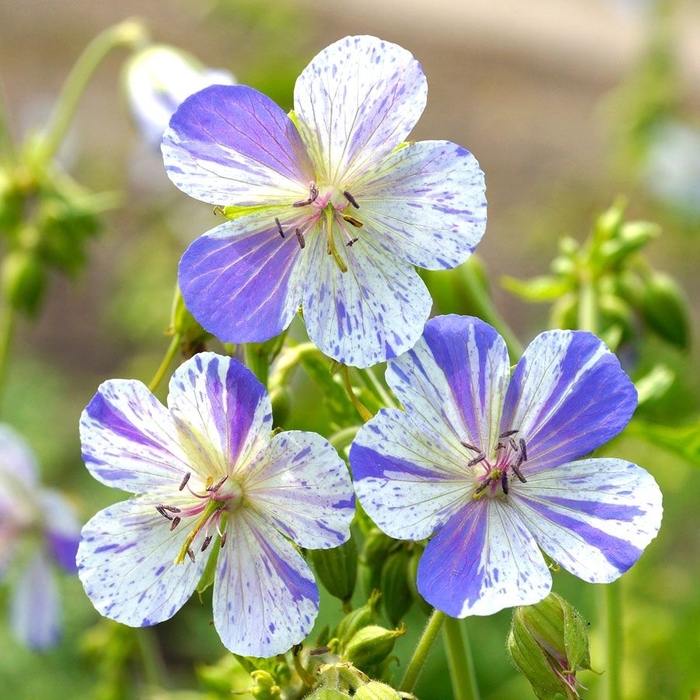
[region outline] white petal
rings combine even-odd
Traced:
[[[284,652],[304,639],[310,632],[318,612],[318,590],[308,565],[290,543],[272,527],[248,509],[241,511],[229,520],[226,543],[219,555],[213,598],[215,626],[225,647],[237,654],[247,656],[270,657]]]
[[[245,477],[244,490],[257,510],[298,545],[305,548],[322,549],[338,546],[349,538],[351,524],[355,512],[353,487],[345,464],[327,440],[316,434],[297,431],[285,431],[275,436],[268,449]]]
[[[636,465],[622,460],[608,458],[582,460],[561,465],[529,476],[527,483],[514,484],[515,491],[513,504],[543,550],[565,568],[584,580],[592,582],[609,582],[617,578],[634,564],[659,530],[662,514],[662,494],[652,476]]]
[[[370,36],[358,36],[341,39],[320,52],[298,78],[294,90],[295,109],[301,135],[321,178],[338,184],[351,182],[359,173],[375,164],[390,151],[404,141],[423,111],[427,97],[427,83],[420,65],[409,52],[398,46]]]
[[[189,532],[184,522],[172,532],[168,521],[156,511],[157,502],[153,499],[140,497],[116,504],[99,512],[84,526],[77,558],[80,579],[91,602],[101,614],[124,624],[135,627],[152,625],[172,617],[190,597],[204,569],[208,556],[200,554],[193,564],[187,556],[182,564],[174,564]],[[192,550],[199,551],[195,543]]]
[[[29,486],[35,485],[38,480],[38,469],[35,457],[28,444],[20,434],[8,425],[0,424],[0,479],[5,474],[12,479]]]

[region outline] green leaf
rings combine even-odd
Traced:
[[[692,465],[700,467],[700,418],[693,423],[683,426],[669,426],[651,423],[639,420],[634,420],[630,422],[626,430],[627,434],[640,438],[658,447],[664,448],[670,452],[679,456]]]

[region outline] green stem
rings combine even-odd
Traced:
[[[622,607],[621,584],[619,580],[602,586],[602,607],[604,611],[605,619],[605,671],[603,678],[605,700],[622,700],[621,663],[623,654],[622,615]]]
[[[9,357],[11,350],[14,335],[16,315],[15,311],[11,305],[6,303],[3,307],[0,319],[0,409],[2,406],[2,399],[4,392],[9,362]]]
[[[328,439],[331,444],[339,453],[351,444],[358,431],[361,426],[349,426],[351,427],[344,428],[335,433]]]
[[[447,616],[442,611],[434,610],[430,617],[415,649],[412,657],[408,665],[403,679],[399,687],[400,692],[411,693],[413,690],[442,625]]]
[[[396,407],[396,401],[392,399],[392,398],[376,376],[371,368],[367,369],[358,369],[357,371],[367,387],[369,389],[373,392],[379,401],[386,407]]]
[[[92,76],[100,64],[112,50],[121,46],[137,48],[149,40],[148,34],[141,22],[135,19],[129,19],[105,30],[91,41],[78,59],[64,84],[54,112],[44,137],[40,157],[47,161],[54,157],[64,138],[77,108],[78,103]]]
[[[447,617],[444,629],[444,634],[448,663],[454,696],[455,700],[479,700],[480,696],[476,680],[472,653],[463,620]]]
[[[145,679],[147,686],[154,689],[164,687],[163,678],[165,678],[165,666],[155,634],[153,630],[149,628],[141,628],[135,630],[135,634],[140,656]]]
[[[180,346],[182,338],[180,334],[176,333],[173,337],[169,347],[161,363],[148,387],[151,392],[154,392],[161,383],[170,364],[174,358]]]
[[[523,347],[518,338],[496,308],[492,300],[477,275],[476,271],[472,265],[468,263],[461,266],[459,281],[463,284],[477,315],[483,320],[495,328],[504,339],[510,356],[514,360],[520,358],[523,352]]]

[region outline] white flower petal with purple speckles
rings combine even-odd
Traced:
[[[324,549],[340,545],[350,537],[350,525],[354,516],[354,491],[346,465],[328,441],[316,434],[298,431],[285,431],[275,436],[270,443],[269,448],[250,469],[245,484],[245,491],[255,503],[258,511],[298,545],[305,548]]]
[[[308,196],[308,182],[314,179],[312,168],[298,132],[290,118],[270,99],[256,90],[245,86],[219,86],[207,87],[187,98],[175,112],[163,137],[162,149],[167,174],[176,186],[193,197],[212,204],[246,206],[285,204]]]
[[[105,485],[133,493],[148,493],[172,482],[180,483],[184,474],[191,470],[186,454],[180,446],[176,430],[169,412],[153,395],[143,383],[133,380],[114,379],[104,382],[81,415],[80,430],[83,458],[91,474]]]
[[[0,428],[0,478],[4,475],[20,482],[27,486],[32,486],[38,483],[38,469],[34,455],[25,440],[10,426],[2,424]]]
[[[527,465],[528,474],[585,455],[617,435],[629,421],[636,407],[637,397],[634,386],[622,369],[615,355],[595,335],[582,331],[559,331],[544,332],[533,340],[519,361],[508,389],[501,426],[502,430],[519,429],[518,437],[525,439],[529,457]]]
[[[294,92],[295,109],[301,135],[321,178],[325,180],[341,179],[351,181],[361,172],[371,166],[404,141],[424,110],[427,98],[427,83],[421,67],[409,52],[399,46],[371,36],[351,36],[337,41],[318,54],[297,79]]]
[[[181,565],[173,562],[180,552],[188,532],[181,527],[171,531],[168,522],[156,511],[157,500],[151,497],[138,497],[109,507],[99,512],[84,526],[77,557],[79,577],[94,607],[103,615],[129,626],[149,626],[171,618],[190,597],[203,572],[209,553],[197,557],[194,563],[187,557]]]
[[[429,315],[432,301],[427,289],[413,268],[403,261],[387,257],[371,237],[362,237],[351,247],[344,247],[348,263],[346,272],[341,271],[331,255],[327,255],[327,243],[324,236],[315,236],[304,249],[305,263],[300,274],[304,284],[302,304],[308,335],[321,351],[342,363],[358,367],[369,367],[407,350],[416,342]]]
[[[270,657],[284,652],[304,639],[310,632],[318,612],[319,594],[312,574],[307,564],[291,543],[251,510],[244,510],[239,517],[230,519],[227,531],[227,545],[219,554],[213,597],[215,626],[225,646],[234,653],[245,656]]]
[[[65,570],[71,573],[76,572],[76,555],[80,536],[81,526],[77,518],[75,510],[65,497],[57,491],[46,489],[40,495],[41,509],[44,515],[45,522],[47,546],[55,561]]]
[[[422,419],[395,409],[382,409],[375,417],[361,428],[352,444],[349,455],[356,493],[364,509],[373,521],[386,533],[398,539],[419,540],[428,537],[460,508],[473,486],[466,478],[464,449],[441,439],[434,426],[428,424]]]
[[[490,615],[506,607],[533,604],[545,598],[551,590],[551,575],[532,536],[515,511],[506,504],[483,499],[478,501],[469,501],[429,542],[419,563],[417,581],[418,590],[428,602],[453,617],[464,617],[468,615]]]
[[[513,500],[513,504],[543,550],[563,567],[584,580],[601,583],[613,581],[632,566],[658,532],[662,517],[662,493],[650,474],[636,465],[619,459],[601,458],[582,460],[561,465],[528,477],[527,484],[518,484],[518,498]]]
[[[14,635],[28,648],[42,650],[54,645],[58,640],[60,632],[60,610],[58,590],[54,575],[48,562],[44,551],[38,549],[32,556],[23,572],[12,588],[10,604],[10,621]]]
[[[188,455],[192,469],[205,479],[210,477],[214,483],[225,474],[236,476],[236,465],[243,466],[265,446],[272,428],[271,402],[265,388],[249,370],[236,360],[209,352],[198,354],[175,370],[169,384],[168,406],[178,429],[183,448]]]
[[[254,342],[266,340],[280,333],[289,326],[301,303],[301,294],[297,278],[303,253],[293,233],[282,240],[275,223],[275,213],[266,210],[225,223],[194,241],[184,254],[179,267],[179,283],[187,307],[204,328],[226,342]]]
[[[390,154],[373,169],[363,173],[352,189],[353,196],[361,204],[357,215],[364,225],[358,236],[375,238],[388,256],[406,258],[411,264],[428,269],[450,269],[464,262],[470,256],[486,229],[486,200],[484,194],[484,175],[475,159],[468,151],[453,143],[445,141],[423,141],[409,143]]]

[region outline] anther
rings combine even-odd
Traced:
[[[166,512],[166,507],[162,505],[156,505],[156,510],[164,517],[169,520],[173,520],[172,516]]]
[[[360,239],[356,238],[351,238],[346,244],[347,247],[350,247]]]
[[[191,477],[191,473],[187,472],[184,476],[178,489],[179,491],[183,491]]]
[[[190,548],[188,548],[187,553],[192,563],[195,563],[195,556],[193,550]]]
[[[496,449],[496,451],[500,450],[505,449],[505,445],[503,443],[499,442],[498,442],[495,449]]]
[[[522,457],[522,461],[527,461],[527,453],[525,440],[522,438],[520,438],[519,443],[521,453]]]
[[[343,214],[342,217],[346,222],[350,224],[354,227],[357,228],[361,228],[363,227],[363,223],[354,217],[347,215]]]
[[[181,517],[177,516],[176,517],[172,519],[172,522],[170,527],[170,531],[172,531],[178,526],[181,521]]]
[[[519,466],[520,468],[520,463],[515,464],[511,465],[511,468],[517,477],[522,483],[526,483],[527,481],[520,471]]]
[[[470,444],[463,441],[459,442],[466,448],[477,453],[480,452],[478,448]]]
[[[279,233],[282,238],[285,238],[284,230],[283,229],[280,221],[279,218],[275,217],[275,222]]]
[[[501,438],[507,438],[519,432],[518,428],[513,430],[509,430],[502,433],[497,437]]]
[[[509,491],[507,472],[504,470],[501,477],[501,484],[504,495],[508,495]]]
[[[225,544],[227,537],[227,533],[225,532],[221,535],[220,540],[220,547],[223,548]]]
[[[295,202],[291,205],[294,207],[301,207],[306,206],[311,204],[315,201],[318,196],[319,192],[314,182],[309,185],[310,190],[310,194],[308,199]]]
[[[518,450],[518,446],[514,439],[512,437],[509,439],[509,443],[514,452]]]
[[[470,467],[474,466],[487,458],[485,453],[482,453],[476,457],[468,462],[468,466]]]
[[[207,535],[209,536],[206,536],[202,544],[200,551],[203,552],[207,549],[213,538],[213,536],[211,535]]]
[[[296,228],[295,231],[296,236],[299,243],[300,248],[303,249],[305,248],[305,240],[303,234],[299,228]]]
[[[225,475],[215,484],[206,488],[207,491],[212,493],[216,493],[227,479],[228,479],[228,475]]]
[[[350,204],[356,208],[359,208],[359,205],[351,193],[346,190],[346,191],[343,192],[344,197],[347,199]]]

